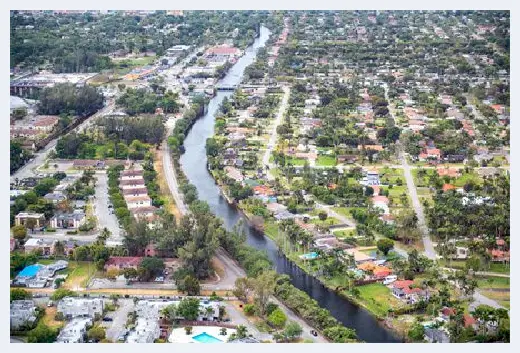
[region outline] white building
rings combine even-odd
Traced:
[[[59,343],[80,343],[84,342],[86,334],[88,329],[92,324],[92,318],[83,318],[75,318],[69,322],[68,322],[66,326],[61,330],[56,342]]]
[[[127,338],[127,343],[152,343],[160,337],[160,328],[157,319],[150,319],[142,317],[138,317],[135,328],[129,334]]]
[[[104,306],[103,300],[99,298],[83,298],[65,297],[58,303],[57,312],[62,313],[65,318],[73,318],[82,316],[93,317],[102,315]]]
[[[129,210],[131,209],[143,207],[148,207],[152,206],[152,202],[151,198],[147,195],[143,195],[133,196],[129,195],[124,197],[126,203]]]

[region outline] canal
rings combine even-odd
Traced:
[[[333,316],[347,327],[355,329],[359,338],[364,341],[375,343],[402,342],[393,333],[386,329],[366,310],[358,307],[327,288],[313,277],[308,275],[279,252],[273,241],[251,228],[246,226],[247,242],[252,246],[258,249],[265,250],[275,266],[277,273],[288,274],[294,286],[304,291],[318,302],[320,306],[329,310]],[[214,130],[215,115],[224,97],[230,97],[232,92],[219,91],[209,104],[207,113],[194,124],[184,142],[185,152],[180,159],[181,167],[190,182],[197,188],[199,199],[206,201],[209,205],[213,213],[222,219],[227,229],[232,229],[237,222],[243,218],[240,212],[231,206],[227,202],[221,195],[218,187],[207,169],[207,160],[205,148],[206,139],[213,136]],[[267,28],[261,27],[260,35],[219,83],[226,86],[240,83],[242,79],[245,68],[254,62],[257,50],[265,45],[270,33]]]

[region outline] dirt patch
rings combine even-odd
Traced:
[[[42,320],[44,324],[52,328],[60,328],[63,326],[63,322],[55,320],[55,316],[57,311],[57,307],[46,307],[45,310],[45,314]]]
[[[162,150],[155,150],[154,163],[154,168],[157,173],[157,182],[159,186],[161,195],[165,201],[165,208],[172,214],[176,217],[177,221],[179,221],[181,217],[180,213],[171,194],[164,175],[163,162],[163,155],[164,151]]]

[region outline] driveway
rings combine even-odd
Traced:
[[[115,342],[121,333],[125,330],[125,326],[127,321],[127,317],[129,312],[135,310],[135,305],[132,299],[118,299],[119,308],[114,312],[110,313],[110,317],[114,318],[112,322],[107,322],[103,321],[103,326],[106,327],[106,337],[111,341]]]
[[[95,189],[94,209],[94,213],[98,221],[98,231],[101,232],[105,227],[111,231],[110,241],[114,241],[118,242],[122,241],[122,233],[119,227],[119,222],[117,218],[108,207],[109,202],[108,187],[108,177],[106,173],[97,173],[97,181]]]

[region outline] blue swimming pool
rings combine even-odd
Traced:
[[[319,255],[315,252],[309,252],[311,253],[307,253],[300,256],[300,258],[304,259],[305,260],[312,260],[317,258],[318,256]]]
[[[20,277],[34,277],[43,266],[38,264],[34,264],[26,267],[17,275]]]
[[[221,343],[224,342],[220,340],[211,335],[210,335],[205,332],[202,332],[204,333],[191,337],[198,342],[203,343]]]

